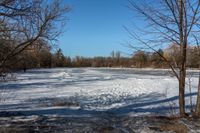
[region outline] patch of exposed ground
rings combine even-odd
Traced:
[[[177,119],[165,117],[156,117],[150,116],[140,117],[142,116],[134,117],[121,117],[113,116],[102,114],[102,117],[69,117],[47,116],[20,116],[4,117],[0,117],[0,133],[19,133],[17,132],[23,133],[32,132],[41,133],[39,132],[46,133],[64,133],[62,132],[71,133],[81,133],[85,132],[90,133],[161,133],[159,132],[168,133],[174,132],[177,133],[196,133],[200,132],[200,120],[196,119]]]

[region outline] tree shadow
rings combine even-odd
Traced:
[[[38,82],[28,83],[21,81],[23,82],[18,82],[16,81],[11,83],[7,83],[7,82],[3,84],[0,84],[0,90],[7,88],[5,89],[9,90],[20,90],[24,89],[35,88],[39,86],[42,88],[43,86],[46,87],[46,85],[50,86],[52,88],[57,88],[65,86],[83,85],[86,84],[87,86],[88,82],[93,83],[100,81],[106,81],[118,79],[126,79],[129,77],[123,76],[118,76],[114,75],[110,78],[106,78],[103,76],[96,75],[91,76],[87,75],[82,75],[82,76],[74,78],[73,77],[69,78],[58,78],[60,77],[54,78],[48,77],[49,81],[48,80],[45,82],[43,81],[47,79],[47,77],[41,78],[32,78],[28,80],[34,79],[32,80],[38,80]]]
[[[164,115],[168,113],[171,108],[167,103],[169,102],[173,102],[177,100],[178,100],[178,96],[176,96],[168,98],[164,98],[162,94],[157,93],[153,93],[146,95],[142,95],[136,98],[134,97],[130,97],[125,100],[125,101],[129,101],[123,106],[117,107],[109,109],[102,110],[96,109],[90,109],[82,107],[78,108],[70,108],[69,106],[41,107],[38,106],[38,100],[42,100],[40,99],[33,99],[28,102],[21,104],[0,105],[1,112],[0,113],[0,117],[5,116],[22,115],[26,116],[33,115],[53,115],[74,117],[103,116],[113,116],[111,115],[118,116],[127,115],[131,114],[129,113],[138,115],[143,114],[162,114]],[[186,93],[185,97],[187,97],[197,95],[197,93],[192,93],[191,95]],[[178,110],[178,106],[177,105],[173,107],[173,109]],[[53,99],[54,101],[54,98],[50,99],[47,100],[51,103]],[[186,105],[186,108],[189,109],[191,105]],[[122,101],[116,101],[120,103]]]
[[[155,97],[161,97],[163,98],[162,95],[154,93],[153,93],[149,95],[145,95],[141,97],[143,98],[139,98],[139,101],[142,101],[138,103],[134,103],[127,106],[122,107],[109,110],[107,111],[110,111],[116,114],[127,115],[125,114],[134,113],[146,113],[161,114],[165,114],[169,113],[169,111],[173,108],[174,110],[178,110],[180,108],[177,105],[173,107],[171,107],[168,105],[165,104],[167,103],[174,102],[178,100],[179,96],[175,96],[173,97],[157,100],[155,100]],[[185,97],[188,97],[197,95],[197,92],[191,94],[185,94]],[[185,108],[188,109],[192,106],[189,105],[186,105]],[[144,101],[146,102],[141,102]],[[153,107],[154,106],[156,107]]]

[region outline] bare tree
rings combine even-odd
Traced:
[[[118,51],[114,54],[116,54],[116,65],[119,65],[120,63],[121,55],[120,51]]]
[[[197,99],[195,111],[195,116],[200,117],[200,71],[199,73],[199,77],[198,88]],[[197,46],[197,52],[199,60],[198,62],[199,70],[200,68],[200,47],[198,38],[195,36],[195,38]]]
[[[44,40],[51,43],[55,41],[57,36],[61,33],[61,30],[66,19],[66,13],[71,9],[59,0],[1,0],[0,3],[0,37],[2,41],[0,43],[1,46],[5,45],[9,45],[9,49],[3,56],[0,61],[0,71],[4,71],[2,70],[9,65],[9,61],[14,57],[29,47],[33,45],[38,40]],[[7,42],[7,44],[4,43]]]
[[[145,28],[137,30],[137,35],[135,31],[131,31],[127,29],[133,39],[137,40],[137,44],[141,44],[143,45],[142,49],[147,48],[157,53],[161,58],[168,63],[174,74],[178,80],[179,84],[179,102],[180,116],[184,118],[186,114],[185,111],[185,87],[186,69],[187,49],[189,44],[193,44],[195,35],[196,39],[200,31],[199,29],[200,27],[200,0],[159,0],[155,1],[151,0],[146,1],[146,0],[143,1],[129,0],[130,4],[130,9],[139,13],[140,17],[143,17],[147,25]],[[167,58],[160,54],[157,49],[161,46],[163,47],[170,44],[174,43],[179,46],[180,52],[181,61],[177,68],[175,68],[174,63],[170,62]],[[141,46],[130,45],[135,48],[141,49]]]

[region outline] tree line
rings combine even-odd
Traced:
[[[110,55],[111,56],[105,57],[100,56],[98,57],[89,57],[77,56],[75,57],[65,56],[60,48],[58,49],[54,52],[52,52],[50,45],[46,44],[45,42],[40,40],[41,41],[37,41],[34,45],[29,47],[10,61],[14,63],[14,67],[13,65],[6,67],[12,70],[18,70],[36,68],[44,68],[67,67],[126,67],[143,68],[147,67],[156,68],[169,68],[169,67],[165,60],[164,60],[155,52],[148,52],[140,50],[135,51],[131,56],[127,57],[121,55],[121,52],[117,51],[112,51]],[[160,54],[166,58],[177,67],[180,63],[179,50],[179,48],[174,44],[170,46],[170,47],[163,50],[161,49],[158,50],[159,54]],[[199,48],[194,46],[195,47],[190,47],[188,50],[187,63],[187,67],[190,68],[198,68],[199,61],[199,57],[198,53],[200,52]],[[6,53],[6,49],[3,51]]]

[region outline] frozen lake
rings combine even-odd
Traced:
[[[118,69],[104,68],[61,68],[57,69],[43,69],[29,70],[25,73],[19,73],[15,74],[16,80],[0,84],[0,93],[1,97],[0,102],[0,111],[18,112],[27,115],[47,115],[80,116],[88,116],[105,114],[137,116],[140,115],[155,115],[159,114],[166,115],[176,112],[178,107],[178,82],[169,70],[143,69],[124,69],[116,68]],[[195,103],[195,97],[197,90],[197,71],[193,71],[188,72],[188,77],[186,85],[186,100],[187,108],[190,109],[189,96],[189,89],[188,82],[190,77],[192,87],[192,91],[191,95],[193,98],[193,103]]]

